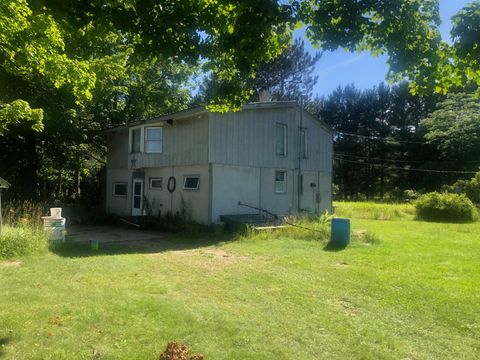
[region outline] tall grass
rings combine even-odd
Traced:
[[[330,222],[331,216],[326,214],[318,216],[292,215],[284,219],[283,228],[273,228],[269,230],[255,230],[254,228],[250,228],[240,236],[239,240],[245,240],[247,239],[254,240],[288,238],[310,241],[316,241],[327,242],[330,237]]]
[[[43,224],[41,217],[47,215],[49,207],[46,203],[37,203],[30,201],[11,201],[5,203],[2,207],[3,217],[4,223],[12,227],[27,227],[35,229],[41,229]]]
[[[3,229],[2,235],[0,235],[0,259],[8,259],[20,257],[26,255],[42,253],[48,249],[48,235],[45,231],[28,227],[15,227],[5,226]]]
[[[376,220],[412,220],[415,215],[415,207],[411,204],[390,204],[367,202],[335,202],[334,205],[335,211],[335,215],[341,217]]]

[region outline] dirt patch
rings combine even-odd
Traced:
[[[4,268],[13,267],[17,268],[21,266],[22,265],[21,261],[15,260],[11,261],[5,260],[0,260],[0,268]]]
[[[249,258],[245,256],[238,256],[235,254],[220,248],[205,248],[201,249],[179,250],[153,254],[145,254],[146,257],[162,257],[171,262],[188,264],[188,266],[193,267],[206,272],[213,273],[217,272],[244,261],[249,260]]]
[[[334,302],[341,307],[348,316],[359,316],[360,314],[358,307],[356,305],[345,299],[338,299]]]

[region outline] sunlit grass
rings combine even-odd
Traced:
[[[227,237],[185,238],[178,235],[144,247],[102,247],[95,253],[87,245],[71,246],[47,255],[21,258],[21,266],[7,266],[0,262],[0,340],[0,353],[7,359],[83,359],[87,358],[124,359],[155,359],[172,339],[184,343],[208,359],[476,359],[480,353],[480,302],[478,261],[480,224],[442,224],[411,221],[407,219],[391,221],[352,219],[352,244],[342,251],[326,251],[326,239],[313,241],[295,230],[239,236],[233,241]]]
[[[388,204],[368,202],[342,202],[334,202],[335,214],[336,216],[361,219],[384,220],[414,219],[415,214],[415,207],[411,204]]]

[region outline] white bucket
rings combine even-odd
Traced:
[[[50,208],[50,216],[53,218],[61,218],[61,216],[62,208]]]

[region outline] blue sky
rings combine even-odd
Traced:
[[[352,83],[359,88],[369,88],[384,81],[388,68],[385,62],[386,57],[382,56],[374,58],[368,53],[352,53],[341,50],[333,52],[325,52],[322,57],[318,62],[314,73],[318,76],[318,82],[314,90],[314,95],[327,95],[340,85],[344,86]],[[442,20],[441,32],[444,40],[448,40],[451,27],[450,17],[472,0],[440,0],[440,8]],[[316,52],[306,40],[306,45],[309,51]],[[297,36],[302,36],[301,30]]]

